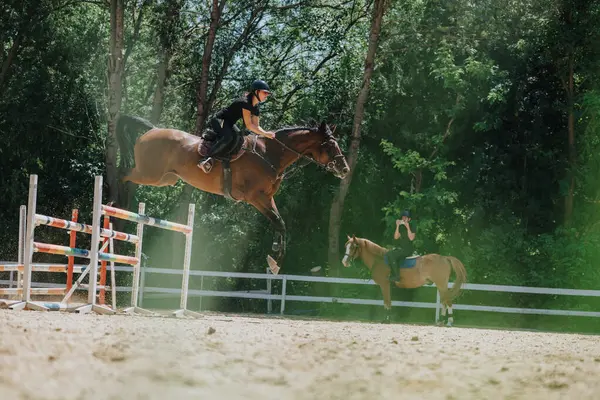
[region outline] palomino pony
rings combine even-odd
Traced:
[[[452,300],[458,296],[461,286],[466,280],[466,271],[463,264],[457,258],[450,256],[443,256],[436,254],[427,254],[416,259],[416,266],[400,268],[400,281],[394,284],[400,288],[416,288],[431,282],[435,284],[439,292],[442,305],[442,318],[446,319],[446,310],[448,311],[447,326],[452,326],[453,322],[452,311]],[[388,250],[367,239],[354,237],[349,237],[345,245],[346,250],[342,262],[345,267],[349,266],[358,256],[371,272],[372,279],[380,286],[384,301],[384,306],[387,311],[386,322],[390,319],[391,304],[390,283],[388,279],[391,271],[385,259],[385,255]],[[456,275],[456,279],[451,290],[448,289],[448,283],[452,269]]]
[[[276,132],[276,139],[268,139],[250,135],[245,137],[243,145],[225,166],[223,161],[216,161],[210,173],[205,173],[196,166],[201,157],[197,150],[202,138],[176,129],[157,128],[147,120],[126,115],[120,115],[117,126],[117,134],[122,135],[126,129],[145,128],[146,132],[136,140],[134,151],[135,166],[122,180],[144,185],[157,186],[174,185],[180,179],[200,190],[228,197],[251,205],[268,218],[277,233],[273,245],[273,251],[277,253],[277,262],[268,256],[269,265],[275,275],[279,270],[278,263],[282,260],[285,253],[285,238],[286,230],[284,222],[278,211],[273,198],[286,175],[285,170],[301,158],[306,163],[315,163],[343,180],[349,171],[349,167],[329,126],[323,122],[318,128],[299,127],[282,129]]]

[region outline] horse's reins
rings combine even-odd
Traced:
[[[291,148],[275,137],[274,140],[286,149],[296,154],[298,157],[296,161],[302,158],[306,161],[308,161],[307,163],[300,166],[296,166],[294,169],[302,168],[312,162],[318,166],[324,168],[328,171],[332,171],[335,170],[335,160],[340,157],[345,157],[341,154],[333,156],[333,161],[328,162],[326,165],[319,162]],[[327,141],[321,144],[322,147],[327,143],[333,139],[330,136]]]
[[[286,178],[291,176],[300,169],[312,162],[316,165],[323,168],[329,172],[330,171],[335,170],[335,160],[340,157],[345,157],[341,154],[333,156],[333,161],[330,161],[327,165],[320,163],[304,154],[297,151],[291,148],[281,141],[275,137],[271,140],[274,140],[278,143],[284,148],[294,153],[297,157],[294,163],[300,159],[301,157],[305,162],[298,165],[294,165],[287,173],[283,172],[280,176],[282,180]],[[273,164],[259,153],[255,151],[258,135],[256,135],[254,141],[254,145],[252,149],[247,149],[259,157],[269,165],[273,171],[277,172],[277,170]],[[332,139],[331,138],[326,142],[320,145],[323,146]]]

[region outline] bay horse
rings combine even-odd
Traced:
[[[416,288],[432,282],[436,285],[439,292],[442,305],[442,319],[446,319],[446,309],[448,313],[447,326],[452,326],[453,322],[452,309],[452,300],[459,295],[461,286],[467,279],[465,267],[456,257],[433,254],[428,254],[416,257],[416,264],[412,267],[400,267],[400,281],[393,283],[397,288]],[[345,254],[341,263],[347,268],[356,258],[360,258],[364,265],[370,270],[373,281],[379,285],[382,292],[386,313],[385,322],[390,322],[391,302],[391,283],[389,279],[391,270],[387,263],[385,255],[388,250],[367,239],[348,236],[348,240],[345,245]],[[452,289],[448,290],[448,283],[452,270],[457,275]]]
[[[179,179],[202,191],[224,196],[252,205],[270,221],[276,232],[272,250],[277,253],[277,261],[269,256],[267,260],[274,274],[279,273],[279,265],[285,254],[286,227],[273,198],[286,175],[285,170],[302,158],[305,164],[314,163],[342,179],[349,173],[349,167],[336,139],[333,135],[333,130],[324,122],[317,127],[302,127],[286,128],[278,130],[274,139],[266,139],[253,134],[245,137],[243,145],[227,164],[228,168],[224,168],[224,163],[216,158],[212,170],[207,175],[197,165],[201,157],[197,149],[201,142],[202,138],[177,129],[159,128],[142,118],[121,114],[117,122],[117,136],[123,137],[126,130],[143,128],[147,131],[136,139],[134,150],[135,167],[123,178],[123,182],[131,182],[142,185],[159,186],[175,185]]]

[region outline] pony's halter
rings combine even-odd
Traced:
[[[348,257],[350,263],[351,263],[358,257],[360,250],[360,245],[357,243],[353,242],[350,246],[346,246],[345,257]],[[351,254],[355,252],[354,256]],[[348,247],[350,247],[350,250],[348,250]]]

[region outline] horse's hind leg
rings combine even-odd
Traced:
[[[442,306],[442,325],[444,320],[446,320],[446,326],[450,327],[453,326],[453,321],[454,323],[453,317],[452,302],[451,297],[449,292],[446,288],[445,290],[440,290],[440,299]],[[446,311],[447,313],[447,320],[446,317]]]
[[[157,186],[171,186],[176,184],[179,179],[177,175],[171,172],[166,173],[159,176],[148,175],[142,174],[137,168],[133,168],[123,179],[123,182],[131,182],[142,185]]]
[[[440,296],[440,301],[442,306],[441,319],[442,320],[437,322],[440,326],[445,321],[447,326],[449,327],[453,325],[453,319],[452,302],[450,294],[448,287],[447,281],[445,281],[440,283],[436,282],[436,286],[439,292]]]

